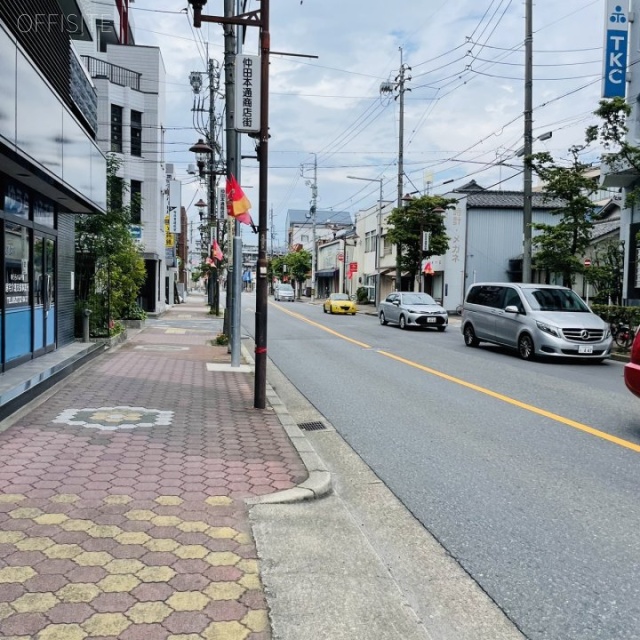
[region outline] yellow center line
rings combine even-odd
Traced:
[[[640,445],[612,435],[584,424],[534,406],[520,401],[510,397],[461,379],[382,350],[374,350],[379,354],[409,366],[501,401],[589,434],[633,451],[640,453]],[[335,336],[364,348],[373,349],[371,345],[360,342],[326,327],[301,315],[278,306],[277,308],[287,313]]]

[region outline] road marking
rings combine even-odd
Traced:
[[[573,420],[520,401],[478,385],[425,366],[386,351],[375,349],[377,353],[389,358],[440,378],[486,395],[530,412],[552,420],[628,449],[640,453],[640,445],[620,438]],[[274,305],[277,308],[290,315],[306,322],[337,337],[367,349],[374,349],[371,345],[353,339],[290,310]]]

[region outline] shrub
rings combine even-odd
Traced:
[[[367,289],[364,287],[359,287],[356,292],[356,298],[358,303],[361,304],[368,304],[369,302]]]

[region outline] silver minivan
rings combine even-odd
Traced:
[[[612,344],[611,332],[608,323],[592,312],[582,299],[571,289],[553,285],[510,283],[476,283],[469,287],[463,304],[461,330],[466,346],[475,347],[481,342],[488,342],[516,349],[522,359],[529,360],[537,356],[582,358],[602,361],[610,355]]]

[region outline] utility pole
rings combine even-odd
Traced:
[[[525,80],[524,111],[524,168],[523,191],[523,247],[522,282],[527,283],[532,282],[532,170],[529,160],[532,153],[532,94],[533,82],[532,78],[533,56],[532,0],[525,0]]]
[[[313,181],[306,184],[310,184],[312,196],[310,204],[310,215],[312,223],[312,257],[311,280],[311,301],[317,296],[316,285],[317,259],[316,215],[317,211],[317,154],[314,153],[314,160]]]
[[[397,98],[399,102],[399,132],[398,155],[397,194],[397,208],[399,209],[403,206],[404,176],[403,159],[404,161],[404,97],[405,91],[410,90],[405,87],[405,83],[412,78],[406,75],[411,68],[403,62],[403,48],[399,47],[401,62],[398,74],[395,79],[395,83],[383,82],[380,87],[380,92],[383,94],[397,91]],[[396,263],[395,290],[400,291],[402,287],[401,276],[402,247],[399,242],[396,246]]]

